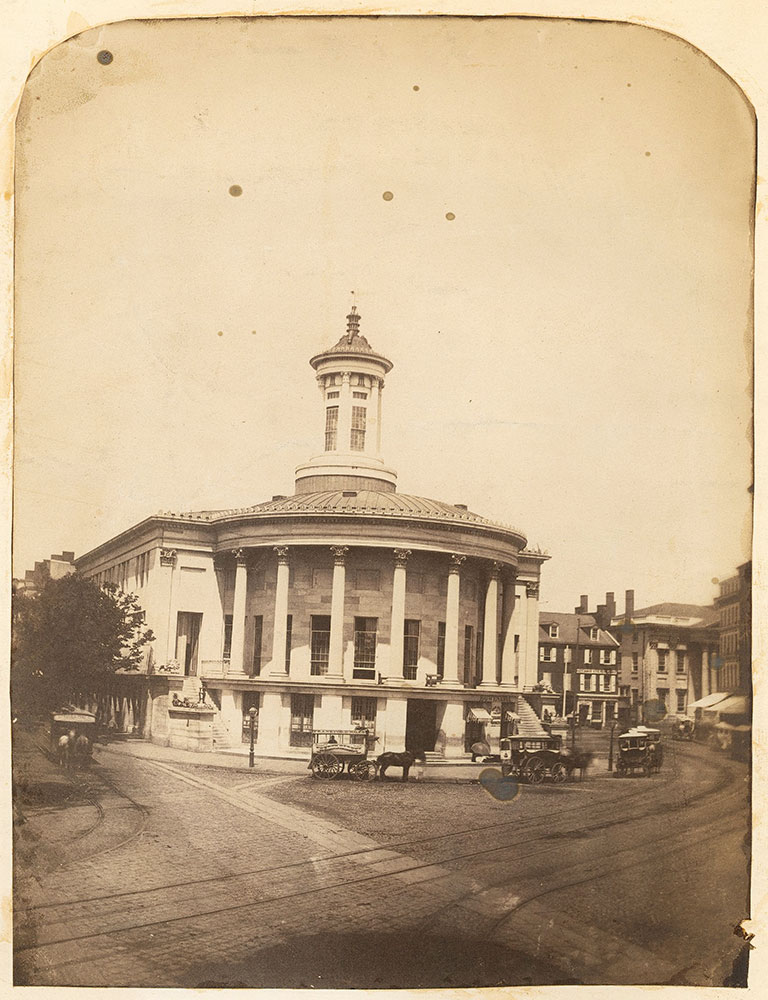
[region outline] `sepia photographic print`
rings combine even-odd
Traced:
[[[86,25],[36,58],[21,93],[15,124],[13,543],[10,688],[13,987],[461,990],[492,987],[635,986],[752,987],[752,742],[753,290],[757,115],[741,86],[710,55],[677,34],[637,23],[569,17],[363,16],[175,17]]]

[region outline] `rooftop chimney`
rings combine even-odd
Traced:
[[[616,604],[614,592],[606,592],[606,612],[609,619],[611,619],[616,616]]]
[[[588,606],[589,602],[588,595],[581,595],[580,600],[580,604],[573,610],[577,614],[588,614]]]
[[[634,614],[634,590],[626,590],[625,595],[625,618],[631,618]]]

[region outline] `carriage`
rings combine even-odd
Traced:
[[[57,712],[51,713],[50,722],[50,733],[49,754],[52,759],[61,759],[61,753],[59,743],[60,738],[75,733],[72,745],[67,747],[67,755],[68,759],[72,758],[76,747],[80,748],[78,763],[86,767],[90,760],[95,735],[97,727],[95,715],[83,711],[72,710],[64,712]],[[86,737],[86,741],[79,740],[82,736]]]
[[[351,778],[362,781],[375,779],[377,772],[377,765],[367,756],[375,744],[377,738],[371,735],[367,729],[343,730],[312,730],[312,752],[308,767],[316,779],[336,779],[346,772]]]
[[[561,737],[549,735],[534,737],[519,736],[507,737],[500,740],[501,769],[504,776],[515,776],[518,780],[533,784],[539,784],[547,778],[558,784],[567,780],[570,770],[570,759],[561,751]]]
[[[619,736],[618,741],[619,750],[615,773],[615,777],[624,777],[637,771],[642,771],[645,776],[650,777],[653,771],[660,771],[663,758],[663,754],[660,731],[642,726],[627,731]]]

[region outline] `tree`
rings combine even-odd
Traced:
[[[143,647],[154,639],[153,632],[145,627],[144,614],[135,595],[125,593],[112,583],[101,586],[77,573],[54,580],[49,579],[37,596],[14,595],[11,685],[11,696],[15,712],[46,711],[56,708],[81,691],[96,690],[103,679],[120,668],[137,669],[142,658]]]

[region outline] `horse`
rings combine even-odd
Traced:
[[[572,780],[574,771],[579,770],[579,780],[583,780],[585,774],[594,757],[593,751],[573,751],[567,754],[564,754],[562,759],[567,771],[568,778]]]
[[[75,759],[78,767],[88,767],[91,751],[91,746],[90,741],[85,734],[80,734],[76,739],[74,746]]]
[[[386,752],[378,756],[376,762],[378,769],[378,780],[385,780],[385,776],[387,768],[392,766],[401,767],[403,772],[401,781],[407,782],[410,769],[416,760],[425,761],[426,757],[424,751],[406,751],[404,752]]]
[[[57,742],[58,762],[61,767],[69,768],[71,758],[74,748],[74,743],[69,734],[64,734],[58,738]]]

